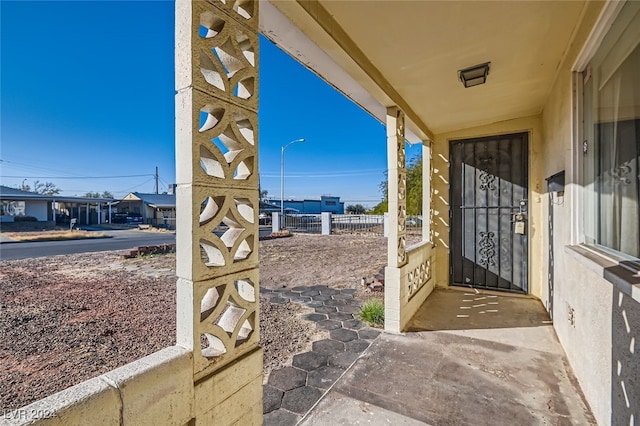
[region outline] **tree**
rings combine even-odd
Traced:
[[[418,155],[410,160],[406,168],[406,195],[407,215],[418,215],[422,214],[422,156]],[[383,200],[371,210],[375,214],[382,214],[388,211],[388,177],[378,185],[383,196]]]
[[[114,198],[113,194],[109,191],[104,191],[103,193],[95,192],[88,192],[84,194],[84,197],[91,198]]]
[[[61,191],[54,183],[50,182],[41,182],[37,180],[33,182],[33,188],[24,182],[27,180],[25,179],[17,188],[24,191],[34,192],[39,194],[46,195],[58,195]]]
[[[45,182],[43,183],[37,180],[33,184],[33,191],[39,194],[48,195],[58,195],[61,191],[54,183],[50,182]]]
[[[349,214],[362,214],[366,213],[366,208],[361,204],[357,204],[355,205],[348,205],[346,208],[346,212]]]

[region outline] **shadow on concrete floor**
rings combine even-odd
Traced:
[[[454,289],[436,289],[429,297],[413,318],[408,328],[409,332],[426,331],[509,328],[522,327],[537,327],[551,324],[551,320],[539,300],[530,297],[511,294],[460,288]]]
[[[437,289],[428,299],[412,323],[412,329],[417,331],[399,335],[382,333],[302,421],[303,425],[345,425],[358,424],[387,425],[535,425],[592,425],[596,424],[543,307],[537,299],[490,293]]]

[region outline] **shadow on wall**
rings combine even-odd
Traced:
[[[640,304],[614,287],[612,314],[612,346],[611,415],[611,425],[633,425],[640,424]]]

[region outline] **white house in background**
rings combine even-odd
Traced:
[[[45,195],[0,185],[0,222],[4,223],[6,228],[6,223],[21,222],[27,217],[35,218],[40,228],[44,226],[50,227],[67,224],[73,219],[80,225],[105,223],[108,216],[109,205],[113,203],[114,199],[100,198],[77,197],[58,195]]]
[[[137,214],[141,215],[143,223],[158,226],[166,226],[171,228],[175,228],[176,208],[176,198],[175,194],[151,194],[147,193],[131,192],[124,197],[118,204],[117,209],[119,213]]]
[[[0,222],[14,222],[18,218],[30,216],[35,218],[40,222],[53,221],[52,204],[52,196],[47,195],[43,195],[4,186],[0,186]]]

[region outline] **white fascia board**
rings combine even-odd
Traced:
[[[272,4],[267,0],[260,0],[260,32],[293,58],[324,80],[330,85],[350,99],[382,123],[386,125],[386,118],[387,108],[369,93],[365,88],[343,69],[326,53],[310,39]],[[406,116],[405,139],[411,144],[416,144],[424,142],[410,129],[412,124]]]

